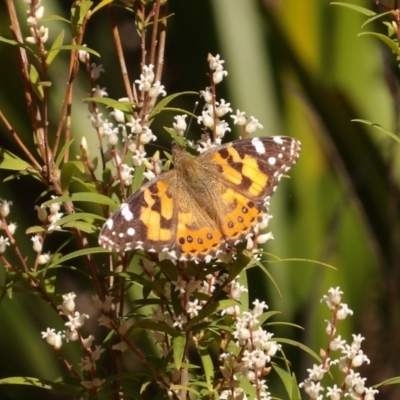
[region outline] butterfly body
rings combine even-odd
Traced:
[[[180,260],[209,260],[253,234],[256,226],[268,212],[267,201],[274,192],[281,177],[297,160],[301,144],[295,139],[277,136],[239,140],[215,147],[195,157],[190,156],[184,149],[177,149],[174,153],[174,169],[164,173],[144,185],[130,197],[121,206],[105,223],[99,237],[99,243],[110,250],[123,251],[138,249],[159,253],[166,252]]]

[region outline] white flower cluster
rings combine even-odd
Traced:
[[[248,399],[240,383],[240,379],[244,377],[253,385],[258,399],[263,399],[268,400],[272,398],[268,390],[265,378],[269,372],[268,365],[273,357],[281,347],[276,342],[272,340],[273,334],[266,331],[260,326],[259,318],[268,307],[265,303],[258,300],[253,302],[254,307],[252,311],[245,311],[241,314],[239,306],[231,307],[221,312],[234,316],[235,320],[235,327],[233,334],[238,351],[222,353],[220,357],[222,364],[220,369],[226,382],[226,386],[230,388],[223,391],[220,397],[222,399]],[[228,292],[230,298],[239,300],[243,292],[248,290],[234,280],[225,287],[225,291]]]
[[[59,230],[61,229],[57,222],[63,217],[64,213],[60,212],[61,207],[61,203],[55,202],[47,206],[43,205],[37,206],[37,204],[34,208],[37,212],[38,219],[42,222],[46,229],[47,233],[51,233],[55,230]],[[57,199],[57,196],[51,196],[52,199]]]
[[[81,381],[82,386],[89,390],[100,387],[105,381],[96,377],[96,364],[104,350],[100,345],[92,346],[95,338],[92,334],[85,338],[80,335],[80,330],[89,316],[75,310],[75,300],[76,296],[73,292],[62,296],[63,300],[62,304],[58,307],[60,314],[67,318],[65,325],[67,329],[62,332],[55,332],[55,329],[49,328],[42,333],[42,338],[46,340],[57,352],[62,346],[64,341],[78,341],[81,347],[82,353],[84,354],[79,365],[82,372],[85,372],[90,379]],[[108,310],[111,309],[111,304],[112,298],[109,298],[104,302],[108,304]],[[99,300],[94,302],[98,304]]]
[[[161,170],[161,163],[153,158],[147,159],[144,146],[152,141],[156,141],[156,137],[151,130],[148,122],[147,115],[143,112],[144,117],[140,117],[136,112],[134,115],[128,114],[117,108],[114,108],[110,115],[115,119],[116,123],[104,118],[102,113],[99,112],[95,103],[89,103],[90,118],[92,125],[97,131],[100,138],[107,138],[108,149],[104,153],[104,158],[106,162],[111,160],[118,170],[116,179],[122,182],[126,186],[131,186],[133,179],[133,175],[135,168],[143,164],[146,166],[145,178],[151,179],[155,177],[157,170]],[[141,94],[138,100],[142,105],[142,109],[145,110],[145,103],[161,95],[165,97],[166,93],[164,87],[159,81],[155,81],[154,65],[143,65],[140,79],[135,81]],[[120,156],[116,150],[116,146],[121,141],[125,143],[124,149],[131,151],[131,166],[123,161],[126,159],[125,154]],[[93,81],[96,81],[104,70],[102,66],[92,63],[91,68],[90,75]],[[97,85],[93,90],[93,97],[104,97],[108,95],[105,88],[101,88]],[[82,137],[81,148],[82,159],[87,159],[89,154],[87,146],[86,139]],[[80,49],[79,54],[79,59],[83,62],[88,62],[90,54]],[[130,103],[128,98],[120,98],[119,102],[128,104]],[[160,164],[159,169],[157,164]]]
[[[10,212],[10,207],[14,204],[10,201],[4,200],[0,198],[0,230],[4,230],[7,234],[12,236],[15,232],[17,227],[17,223],[7,223],[6,218]],[[5,253],[6,249],[10,245],[10,241],[8,237],[0,236],[0,255]]]
[[[196,148],[199,152],[203,152],[222,143],[222,139],[226,132],[231,131],[227,122],[221,118],[228,114],[233,112],[229,102],[227,104],[223,98],[218,103],[215,98],[215,85],[221,82],[228,73],[223,67],[224,60],[221,60],[219,55],[213,56],[209,53],[208,60],[210,69],[212,72],[211,76],[212,86],[207,88],[203,91],[200,91],[200,95],[205,101],[205,105],[201,115],[197,119],[198,123],[202,125],[207,129],[213,132],[212,139],[208,133],[203,134]],[[262,125],[254,117],[250,117],[250,122],[248,122],[244,112],[237,110],[236,115],[229,116],[234,120],[234,124],[244,126],[244,134],[254,133],[256,129],[261,129]]]
[[[353,335],[353,341],[349,344],[339,336],[335,337],[336,333],[336,325],[339,320],[343,320],[349,315],[353,314],[346,304],[341,302],[341,298],[343,294],[339,287],[329,289],[328,295],[324,295],[322,299],[333,313],[333,317],[331,321],[327,321],[327,327],[326,331],[329,336],[329,346],[321,365],[314,365],[312,369],[308,369],[309,376],[304,382],[300,383],[299,387],[304,389],[310,399],[323,400],[323,395],[324,387],[321,382],[325,374],[329,371],[331,367],[337,365],[340,371],[345,375],[343,383],[339,388],[336,384],[332,387],[327,387],[326,398],[332,400],[339,400],[345,397],[356,400],[374,400],[378,390],[365,387],[366,378],[362,378],[354,369],[360,366],[364,363],[371,363],[361,349],[361,342],[365,339],[360,335]],[[334,360],[327,356],[334,351],[340,351],[342,356]]]
[[[47,27],[37,25],[38,21],[43,18],[44,12],[44,8],[41,4],[41,0],[24,0],[24,4],[25,3],[29,5],[29,9],[26,14],[28,14],[27,23],[30,28],[31,35],[25,38],[26,42],[32,44],[36,44],[45,43],[48,39],[49,35],[49,31]]]

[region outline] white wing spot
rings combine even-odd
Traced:
[[[283,144],[283,142],[282,137],[278,136],[274,136],[276,137],[273,137],[273,141],[279,144]]]
[[[107,220],[106,223],[107,228],[110,230],[112,229],[114,222],[111,218]]]
[[[274,157],[269,157],[268,159],[268,163],[271,165],[275,165],[276,161],[276,158]]]
[[[252,144],[255,148],[257,153],[260,154],[264,154],[265,152],[265,147],[264,145],[258,137],[256,137],[251,140]]]
[[[127,221],[131,221],[133,218],[133,214],[129,209],[129,205],[126,203],[125,203],[121,206],[120,211],[122,215],[125,219]]]
[[[278,158],[282,158],[283,157],[282,153],[279,153],[278,156]]]
[[[120,232],[118,236],[121,238],[123,238],[124,237],[124,233]]]
[[[135,233],[135,229],[131,227],[129,229],[128,227],[127,233],[129,236],[133,236]]]

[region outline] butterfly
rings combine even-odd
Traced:
[[[248,138],[231,142],[210,149],[194,157],[182,148],[177,147],[173,153],[175,167],[145,184],[122,204],[105,223],[99,235],[99,244],[112,251],[123,252],[139,249],[149,252],[160,253],[168,253],[173,259],[184,260],[210,261],[221,253],[225,253],[236,244],[253,235],[256,227],[268,213],[268,203],[270,196],[274,193],[281,178],[297,161],[301,148],[300,142],[293,138],[282,136]]]

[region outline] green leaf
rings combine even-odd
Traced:
[[[91,7],[93,3],[92,1],[82,0],[80,1],[74,2],[74,6],[71,9],[71,13],[72,19],[71,17],[73,35],[75,37],[79,34],[80,28],[83,22],[83,21]]]
[[[103,104],[109,107],[117,109],[126,113],[132,114],[133,110],[131,101],[119,101],[111,98],[101,97],[88,97],[90,98],[85,98],[81,101],[86,102],[94,102],[99,104]]]
[[[62,193],[65,195],[68,193],[69,186],[75,171],[76,170],[78,170],[83,173],[84,171],[84,166],[82,162],[80,161],[69,161],[64,164],[61,169],[61,175],[60,177]]]
[[[288,395],[291,400],[296,400],[300,399],[300,395],[299,390],[297,386],[295,387],[293,386],[294,380],[296,383],[295,377],[293,376],[287,371],[281,368],[275,364],[272,364],[272,367],[274,370],[279,376],[283,384]]]
[[[391,39],[387,36],[379,33],[371,32],[363,32],[357,35],[359,36],[370,35],[374,36],[378,38],[388,46],[396,55],[400,57],[400,50],[397,43]]]
[[[385,133],[393,139],[399,143],[400,143],[400,138],[394,133],[383,128],[381,125],[374,123],[373,122],[361,119],[353,119],[352,122],[358,122],[369,125],[380,130]]]
[[[33,226],[28,228],[25,233],[28,234],[32,234],[41,233],[47,231],[41,226]]]
[[[321,363],[322,360],[320,356],[311,349],[303,344],[299,342],[294,341],[289,339],[283,338],[274,338],[275,341],[279,343],[284,343],[289,344],[295,347],[297,347],[303,350],[310,355],[319,363]]]
[[[71,145],[73,143],[74,139],[71,139],[63,145],[63,146],[59,152],[56,159],[55,165],[58,169],[60,165],[62,160],[63,160],[64,155],[67,150]]]
[[[70,221],[72,222],[65,223],[62,228],[66,228],[77,229],[83,231],[89,234],[94,234],[99,231],[98,230],[96,226],[92,223],[90,223],[83,221]]]
[[[181,364],[183,360],[186,343],[186,335],[182,334],[180,334],[173,339],[173,352],[174,358],[175,368],[179,370],[181,368]]]
[[[77,380],[75,385],[66,382],[60,379],[53,382],[32,377],[9,377],[0,379],[0,385],[8,384],[11,385],[25,385],[35,387],[37,387],[48,390],[55,390],[59,391],[63,393],[68,393],[73,395],[78,396],[82,389]],[[74,379],[70,379],[67,381],[71,382],[75,381]]]
[[[60,46],[61,46],[64,38],[64,30],[61,30],[60,32],[54,41],[50,49],[47,54],[46,61],[47,65],[50,65],[57,55],[58,55]]]
[[[388,15],[392,15],[393,14],[392,11],[389,11],[384,13],[378,14],[377,14],[368,19],[362,24],[362,28],[366,26],[368,24],[372,22]]]
[[[210,355],[207,349],[203,347],[199,351],[201,359],[208,387],[212,387],[212,383],[214,379],[214,366]]]
[[[78,192],[73,194],[70,196],[61,196],[47,201],[42,204],[47,206],[54,203],[69,201],[78,202],[78,201],[96,203],[110,206],[114,208],[118,208],[118,204],[113,200],[107,196],[100,194],[92,192]]]
[[[59,219],[59,220],[55,222],[54,226],[62,226],[67,223],[74,221],[83,220],[83,221],[87,220],[92,221],[98,219],[104,221],[105,221],[105,217],[96,214],[90,213],[78,212],[73,214],[67,215]]]
[[[48,268],[52,268],[58,265],[64,264],[66,261],[79,257],[87,255],[91,255],[99,253],[110,253],[110,251],[105,249],[101,247],[94,247],[90,248],[87,248],[76,251],[68,254],[51,263]]]
[[[14,170],[17,171],[27,170],[31,168],[30,164],[21,159],[9,151],[4,149],[0,148],[0,169]]]
[[[388,385],[396,384],[400,384],[400,376],[396,376],[398,377],[393,377],[383,381],[373,386],[373,387],[377,387],[376,388],[381,386]]]
[[[221,300],[210,304],[205,306],[199,313],[198,315],[190,320],[187,325],[187,329],[193,329],[195,325],[213,314],[217,313],[217,312],[230,307],[237,306],[239,303],[235,300],[231,299],[227,299],[225,300]]]
[[[29,64],[29,78],[33,89],[40,100],[43,100],[44,95],[42,86],[40,85],[40,81],[39,74],[34,65],[33,64]]]
[[[71,197],[72,201],[74,202],[78,201],[89,202],[107,205],[116,208],[120,206],[115,202],[115,201],[108,197],[104,195],[96,193],[90,192],[80,192],[76,193],[73,193]]]
[[[103,0],[96,6],[95,6],[91,12],[92,17],[94,13],[100,10],[100,9],[113,2],[115,0]]]
[[[64,46],[60,46],[49,51],[53,52],[57,52],[65,50],[82,50],[89,53],[94,55],[100,58],[101,57],[99,53],[92,49],[85,46],[77,45],[62,45]]]
[[[156,115],[165,109],[166,105],[170,103],[173,100],[178,97],[188,95],[194,95],[199,96],[198,92],[187,91],[189,92],[182,92],[173,94],[168,96],[164,98],[156,104],[156,105],[152,111],[150,118],[152,119]],[[194,119],[198,117],[196,116],[191,113],[184,110],[183,111],[184,113],[193,115]]]
[[[147,320],[143,320],[135,322],[135,328],[138,327],[143,328],[147,330],[149,329],[154,331],[159,332],[165,333],[173,337],[175,337],[181,333],[174,328],[169,326],[164,323],[161,323],[153,320],[145,319]]]
[[[368,16],[372,16],[376,14],[375,12],[369,9],[352,4],[339,2],[332,2],[329,4],[333,5],[337,5],[349,8]]]

